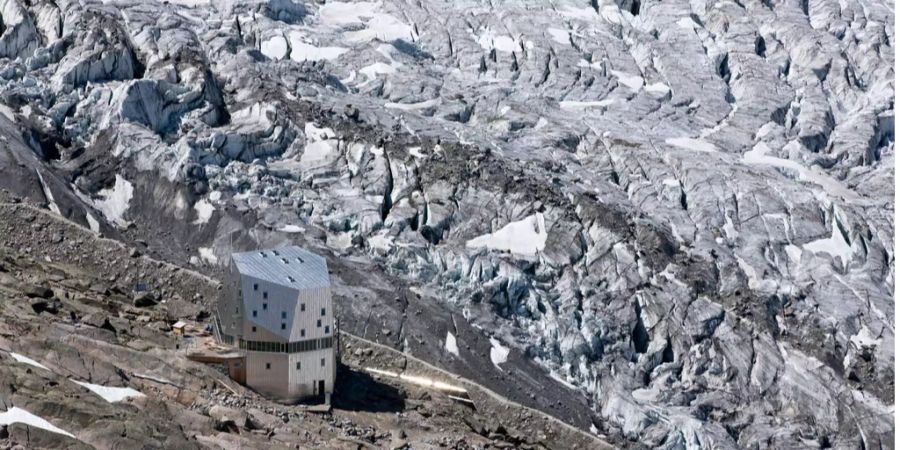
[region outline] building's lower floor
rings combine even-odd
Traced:
[[[336,359],[332,348],[299,353],[278,353],[245,351],[245,385],[269,397],[285,401],[295,401],[313,397],[324,397],[332,393],[334,389],[336,370]]]

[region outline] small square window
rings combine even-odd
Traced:
[[[301,303],[301,312],[306,310],[305,305],[305,303]]]
[[[263,303],[263,308],[261,309],[266,310],[267,310],[267,305],[268,307],[267,303]]]
[[[281,323],[281,329],[284,330],[286,329],[286,323]]]
[[[270,363],[266,363],[266,370],[270,370],[271,369],[271,365]],[[324,359],[323,360],[324,362]]]
[[[287,312],[283,311],[281,313],[281,317],[282,319],[286,319],[287,317]]]
[[[256,291],[258,290],[258,285],[259,284],[255,283],[253,285],[253,290]]]
[[[263,293],[263,299],[268,299],[268,294],[265,290]]]
[[[325,360],[323,357],[321,360],[321,366],[324,367],[325,365]]]
[[[305,329],[301,329],[301,337],[305,337]]]
[[[253,310],[252,312],[252,316],[255,317],[257,317],[257,310]]]
[[[325,334],[329,334],[330,330],[330,327],[326,325],[325,328]]]
[[[322,326],[321,319],[318,319],[317,322],[317,327],[321,327]]]
[[[326,310],[325,308],[321,308],[321,314],[319,315],[324,316],[326,315]]]
[[[256,332],[257,331],[257,327],[255,326],[252,327],[252,332]]]
[[[297,362],[296,365],[296,370],[301,370],[301,362]]]

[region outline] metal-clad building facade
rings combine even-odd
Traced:
[[[275,398],[290,401],[312,396],[322,396],[333,392],[336,371],[333,305],[331,299],[330,280],[325,259],[296,246],[277,249],[232,254],[230,268],[230,277],[219,303],[217,326],[222,340],[241,349],[245,356],[246,384],[259,392]]]

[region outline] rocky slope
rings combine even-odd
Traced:
[[[581,428],[606,435],[627,447],[890,447],[893,440],[894,282],[893,232],[894,98],[893,5],[874,1],[477,1],[397,0],[355,3],[290,1],[7,1],[1,6],[0,81],[3,187],[42,201],[52,210],[112,237],[144,244],[148,253],[214,274],[231,251],[296,241],[330,257],[343,327],[352,332],[408,352]]]
[[[224,369],[189,361],[184,352],[200,336],[206,311],[204,299],[217,295],[218,283],[201,275],[149,258],[116,242],[97,238],[89,231],[0,193],[0,403],[0,448],[26,449],[95,448],[197,448],[220,449],[257,448],[461,448],[595,448],[603,443],[532,410],[508,402],[465,380],[459,380],[405,355],[348,336],[341,339],[342,366],[332,412],[324,413],[271,402],[229,380]],[[373,368],[441,381],[467,389],[473,405],[455,402],[442,392],[373,375],[364,369]],[[188,322],[187,337],[175,337],[170,328],[176,319]],[[134,286],[147,279],[161,280],[155,288],[133,293]]]

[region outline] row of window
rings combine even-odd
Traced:
[[[282,310],[281,315],[281,319],[287,319],[287,312]],[[326,314],[326,308],[321,308],[320,315],[324,317]],[[257,317],[258,311],[256,310],[252,310],[252,317]],[[263,310],[267,310],[268,304],[263,302],[262,307]],[[301,311],[306,311],[305,303],[301,303]],[[236,309],[235,313],[239,313],[238,307]]]
[[[326,335],[330,333],[330,327],[331,326],[327,325],[324,328],[324,332]],[[306,335],[305,329],[301,329],[300,332],[301,337],[305,337]],[[281,323],[281,330],[286,330],[286,323],[282,322],[284,323]],[[257,332],[257,327],[252,325],[251,330],[253,333]],[[322,327],[321,320],[317,320],[317,327],[320,328]]]
[[[330,348],[333,346],[333,337],[328,337],[284,343],[261,341],[248,341],[240,338],[239,348],[243,350],[262,352],[285,353],[298,353]]]
[[[326,362],[326,358],[321,358],[320,363],[320,367],[325,367]],[[299,362],[296,362],[296,370],[299,371],[301,370],[301,362],[297,361]],[[266,370],[270,370],[271,368],[271,363],[266,362]]]
[[[253,291],[258,291],[259,286],[258,283],[253,283]],[[326,308],[321,308],[320,315],[325,317],[326,313]],[[266,300],[268,299],[268,292],[263,290],[263,299]],[[301,312],[306,311],[306,307],[305,303],[301,303]],[[268,306],[268,303],[262,303],[262,310],[267,310]],[[239,290],[239,297],[243,298],[242,290]],[[282,318],[286,318],[286,312],[282,312]],[[253,312],[254,317],[256,317],[256,311]],[[290,281],[294,281],[292,278]]]

